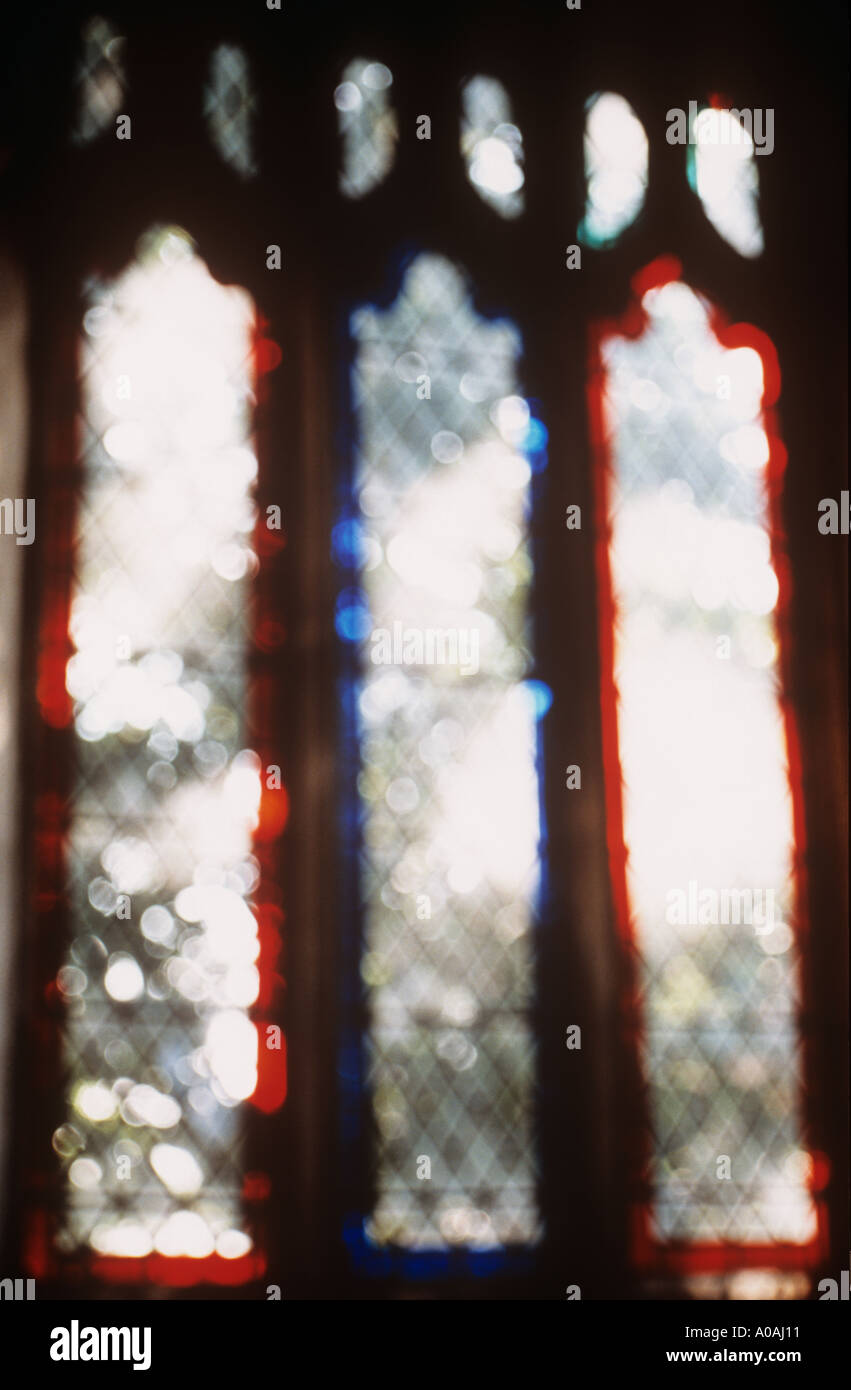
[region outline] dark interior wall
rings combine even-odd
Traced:
[[[16,942],[21,913],[16,867],[18,860],[21,830],[18,814],[19,749],[18,744],[20,622],[26,548],[5,537],[0,549],[0,1116],[8,1119],[12,1094],[12,1028],[14,1011]],[[0,251],[0,498],[23,498],[26,494],[28,403],[26,369],[27,306],[25,286],[18,266]],[[0,1223],[7,1193],[6,1176],[10,1138],[9,1123],[0,1123]]]

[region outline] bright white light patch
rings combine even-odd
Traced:
[[[159,1254],[174,1257],[185,1256],[195,1258],[205,1258],[213,1253],[215,1246],[211,1232],[206,1222],[199,1214],[188,1211],[174,1212],[160,1228],[155,1237],[155,1247]]]
[[[523,143],[521,131],[512,123],[510,101],[506,90],[498,80],[477,75],[464,84],[462,95],[461,151],[466,161],[469,179],[485,201],[504,217],[516,217],[523,211],[524,203],[521,192],[525,179],[523,168]]]
[[[177,1196],[194,1196],[200,1189],[203,1182],[203,1172],[193,1155],[187,1150],[179,1146],[168,1144],[155,1144],[150,1153],[151,1167],[170,1192]]]
[[[211,1069],[227,1096],[235,1101],[243,1099],[252,1094],[257,1084],[258,1043],[256,1029],[243,1014],[232,1009],[217,1014],[211,1023],[206,1037],[206,1048]]]
[[[758,206],[759,180],[752,137],[730,111],[706,108],[696,116],[693,129],[695,186],[707,216],[725,240],[744,257],[759,257],[765,246]]]
[[[111,957],[104,981],[104,987],[113,999],[120,1002],[127,1002],[137,998],[144,992],[144,976],[136,960],[126,953],[117,953]]]
[[[595,247],[610,245],[636,218],[643,204],[648,177],[648,142],[644,128],[627,101],[619,95],[607,92],[596,96],[588,103],[584,139],[584,150],[586,185],[586,207],[584,219],[579,231],[580,239]]]
[[[117,1101],[107,1086],[101,1083],[80,1086],[75,1098],[75,1108],[83,1115],[96,1122],[102,1122],[108,1120],[115,1114],[117,1107]]]
[[[99,1224],[92,1232],[90,1239],[91,1246],[102,1255],[136,1258],[143,1257],[151,1253],[153,1244],[150,1234],[141,1223],[129,1219],[121,1222]]]

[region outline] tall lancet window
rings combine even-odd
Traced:
[[[255,311],[246,292],[216,284],[183,231],[156,229],[140,241],[137,259],[112,283],[92,280],[86,287],[81,359],[80,480],[74,539],[64,697],[43,674],[40,690],[47,722],[70,725],[73,767],[65,856],[71,941],[55,982],[65,1006],[66,1117],[52,1137],[67,1183],[58,1248],[167,1282],[170,1260],[227,1282],[256,1276],[263,1266],[243,1204],[243,1110],[258,1084],[258,1032],[250,1014],[260,991],[258,928],[252,907],[260,873],[253,845],[261,792],[260,761],[249,740],[249,598],[258,561],[254,546],[256,458],[252,447]]]
[[[802,1112],[802,1046],[799,1028],[802,901],[796,877],[800,815],[791,714],[783,697],[784,560],[777,522],[785,453],[772,412],[780,387],[775,355],[764,336],[746,325],[727,326],[707,300],[679,280],[674,262],[641,295],[641,322],[605,331],[600,344],[594,425],[609,466],[599,472],[602,591],[611,595],[600,620],[604,650],[613,864],[621,921],[634,948],[650,1124],[641,1179],[652,1196],[637,1225],[641,1258],[653,1259],[653,1249],[686,1252],[736,1247],[738,1264],[782,1264],[784,1246],[797,1269],[808,1263],[818,1231],[815,1166],[807,1149]]]
[[[353,714],[357,740],[357,784],[362,948],[359,965],[368,1023],[363,1048],[375,1135],[376,1201],[354,1238],[374,1247],[486,1251],[536,1241],[540,1232],[532,1116],[536,1048],[530,1021],[540,837],[537,721],[547,697],[542,685],[528,679],[532,665],[529,599],[532,576],[529,529],[532,470],[542,463],[544,432],[518,388],[519,333],[508,321],[487,321],[477,313],[462,273],[441,257],[421,254],[408,268],[395,301],[387,310],[364,305],[350,319],[356,346],[353,384],[358,431],[353,510],[334,533],[339,558],[356,566],[357,584],[341,592],[337,631],[359,651]]]

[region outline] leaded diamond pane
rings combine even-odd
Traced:
[[[204,94],[204,112],[213,141],[220,155],[241,177],[248,178],[257,173],[253,150],[253,118],[255,103],[247,55],[237,45],[221,44],[211,54],[210,75]]]
[[[123,62],[125,39],[119,35],[108,20],[96,15],[88,21],[82,30],[82,52],[75,76],[78,106],[77,119],[71,134],[72,142],[78,145],[88,144],[110,127],[120,111],[126,92],[126,79]]]

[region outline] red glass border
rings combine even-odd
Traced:
[[[827,1156],[810,1150],[812,1165],[808,1184],[816,1215],[816,1235],[807,1243],[660,1242],[652,1230],[652,1197],[645,1174],[650,1153],[647,1088],[637,1055],[644,1028],[636,975],[637,939],[629,900],[617,715],[619,696],[614,674],[615,628],[618,618],[610,565],[609,501],[613,467],[605,416],[606,371],[601,350],[608,337],[640,338],[649,322],[640,300],[648,290],[682,279],[682,265],[674,255],[663,255],[641,269],[631,280],[632,298],[620,318],[597,319],[590,327],[586,390],[593,477],[601,715],[608,851],[615,920],[625,957],[621,1005],[622,1027],[634,1070],[641,1078],[643,1124],[631,1134],[629,1156],[629,1246],[632,1263],[638,1271],[680,1274],[716,1272],[750,1268],[807,1269],[819,1265],[828,1253],[828,1215],[825,1201],[817,1195],[826,1187],[830,1171]],[[795,710],[789,697],[792,641],[791,600],[793,586],[782,511],[782,485],[787,459],[775,408],[780,394],[781,377],[777,353],[769,337],[754,325],[732,322],[700,287],[692,286],[710,306],[709,324],[719,343],[726,348],[750,347],[761,357],[764,377],[762,423],[770,445],[766,470],[772,563],[780,585],[775,614],[779,647],[780,699],[786,740],[794,835],[792,883],[802,999],[798,1020],[803,1059],[802,1121],[806,1132],[806,1100],[813,1071],[812,1050],[805,1025],[813,996],[807,958],[809,926],[806,868],[806,840],[801,753]]]
[[[74,650],[69,633],[77,501],[84,484],[78,354],[84,306],[76,302],[74,324],[66,323],[53,344],[40,500],[42,554],[47,557],[38,579],[36,689],[32,814],[33,874],[28,893],[36,937],[28,961],[33,1090],[56,1121],[57,1106],[65,1104],[62,1056],[64,1011],[55,979],[70,934],[66,850],[73,790],[72,702],[66,688],[66,666]],[[281,835],[290,819],[287,786],[268,788],[264,769],[282,763],[279,733],[277,663],[286,638],[281,579],[281,554],[286,544],[286,531],[267,528],[265,511],[268,471],[263,464],[270,451],[263,405],[268,399],[268,375],[278,367],[283,356],[255,302],[251,349],[254,402],[251,441],[258,458],[257,517],[253,540],[259,564],[247,599],[250,608],[246,740],[261,760],[261,804],[251,846],[261,870],[251,907],[258,923],[260,981],[257,1001],[248,1012],[258,1034],[258,1079],[254,1092],[242,1104],[268,1116],[284,1104],[287,1088],[287,1050],[282,1018],[285,990]],[[66,1255],[55,1247],[64,1203],[65,1180],[45,1143],[49,1130],[23,1137],[30,1162],[23,1164],[22,1262],[28,1275],[75,1286],[92,1283],[139,1287],[243,1286],[264,1276],[275,1241],[269,1212],[273,1184],[269,1173],[258,1169],[244,1173],[241,1197],[255,1232],[254,1250],[242,1257],[104,1257],[91,1250]],[[280,1028],[280,1048],[263,1046],[269,1025]]]

